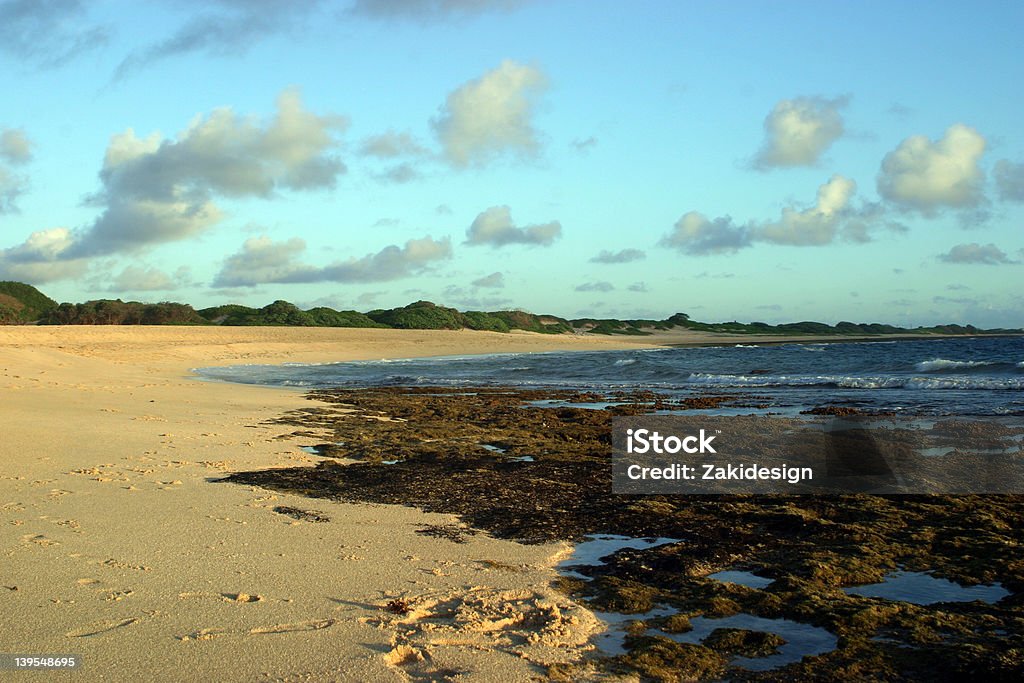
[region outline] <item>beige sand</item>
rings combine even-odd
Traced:
[[[263,422],[308,403],[300,392],[196,381],[188,369],[203,365],[389,358],[487,352],[619,348],[656,343],[750,343],[756,339],[684,332],[643,339],[470,332],[273,328],[77,327],[0,327],[0,635],[0,652],[11,654],[73,653],[85,656],[75,680],[427,680],[455,670],[474,680],[529,680],[551,662],[576,660],[587,652],[589,636],[601,626],[590,613],[551,590],[555,564],[568,545],[522,546],[477,535],[462,545],[414,533],[423,524],[456,522],[454,518],[400,507],[339,504],[209,481],[230,471],[316,462],[298,447],[315,439],[276,438],[292,429]],[[330,523],[299,522],[271,511],[277,504],[318,510]],[[410,600],[411,612],[399,617],[379,608],[395,597]]]
[[[298,447],[315,439],[276,438],[293,429],[263,422],[307,403],[300,392],[195,381],[188,375],[190,367],[243,362],[322,361],[509,351],[616,348],[637,340],[471,332],[255,328],[113,327],[0,327],[0,634],[0,652],[11,654],[73,653],[85,658],[74,680],[363,680],[427,680],[455,670],[471,680],[531,680],[550,662],[578,660],[586,651],[588,637],[601,626],[591,614],[551,589],[555,564],[567,545],[523,546],[478,535],[461,544],[414,533],[423,524],[456,522],[455,518],[401,507],[339,504],[209,481],[230,471],[316,462]],[[328,523],[300,522],[272,511],[277,504],[313,509],[330,518]],[[410,600],[410,613],[393,616],[379,607],[395,597]]]

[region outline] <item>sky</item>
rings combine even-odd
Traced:
[[[681,311],[698,320],[876,322],[913,326],[957,322],[989,327],[1024,327],[1024,4],[1018,2],[712,2],[573,0],[153,0],[0,0],[0,280],[28,281],[59,302],[105,298],[262,306],[275,300],[364,311],[425,300],[466,310],[522,309],[568,317],[664,318]]]

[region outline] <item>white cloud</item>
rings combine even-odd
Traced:
[[[380,19],[397,19],[442,20],[455,17],[466,17],[492,11],[510,11],[526,4],[531,0],[355,0],[351,9],[353,13]]]
[[[44,68],[58,67],[86,52],[102,46],[109,41],[109,27],[91,23],[88,18],[88,3],[82,0],[14,0],[0,3],[0,51]]]
[[[575,291],[584,292],[608,292],[615,289],[613,285],[606,281],[598,281],[594,282],[589,282],[581,284],[575,287]]]
[[[484,288],[503,288],[505,285],[503,272],[495,272],[488,275],[477,279],[472,282],[473,287]]]
[[[169,36],[133,52],[120,63],[114,75],[115,81],[154,63],[183,54],[204,53],[209,56],[242,55],[254,45],[271,36],[288,32],[301,27],[308,17],[326,3],[319,0],[201,0],[190,3],[178,1],[169,4],[191,11],[185,21]]]
[[[420,172],[412,165],[407,163],[402,163],[389,168],[382,173],[375,174],[376,178],[383,181],[400,184],[410,182],[417,179],[421,176]]]
[[[810,166],[814,165],[827,148],[844,133],[844,124],[840,111],[847,103],[847,98],[828,99],[820,97],[799,97],[778,102],[764,121],[765,140],[753,163],[755,168],[764,169],[775,167]]]
[[[0,159],[12,164],[21,164],[26,163],[32,159],[32,149],[33,145],[23,130],[5,128],[0,130]]]
[[[1007,201],[1024,201],[1024,163],[1013,163],[1004,159],[997,162],[994,168],[994,174],[1000,198]]]
[[[547,89],[547,79],[539,69],[506,59],[495,69],[451,92],[432,125],[449,162],[457,167],[485,164],[509,152],[527,158],[536,156],[540,149],[539,135],[533,126],[532,117],[536,99]]]
[[[409,240],[403,247],[391,245],[374,254],[369,254],[359,259],[352,259],[319,267],[300,262],[297,258],[307,250],[304,240],[296,238],[276,243],[266,236],[246,240],[241,251],[227,258],[213,284],[214,287],[252,286],[268,283],[356,282],[375,282],[393,280],[422,273],[437,261],[449,259],[452,253],[450,239],[435,240],[430,237]]]
[[[164,291],[175,289],[181,286],[188,273],[188,268],[180,268],[172,275],[153,267],[128,266],[123,269],[120,274],[115,277],[107,291],[116,292]]]
[[[939,259],[948,263],[998,265],[1016,263],[1004,252],[992,243],[981,245],[977,243],[955,245],[945,254],[940,255]]]
[[[345,171],[344,163],[329,154],[335,143],[331,132],[344,129],[348,123],[342,117],[316,115],[304,109],[298,91],[290,88],[278,96],[276,116],[264,125],[250,117],[241,117],[228,107],[216,109],[204,118],[198,118],[175,140],[162,140],[155,134],[140,140],[131,129],[112,138],[101,174],[106,192],[124,196],[165,200],[184,193],[218,194],[231,197],[257,196],[268,197],[280,189],[302,190],[333,187],[338,175]]]
[[[15,165],[21,165],[30,161],[32,157],[32,144],[25,133],[19,129],[1,128],[0,133],[0,161]],[[17,212],[17,200],[26,190],[28,186],[28,179],[24,176],[15,174],[10,170],[0,163],[0,215]]]
[[[96,221],[74,244],[70,245],[67,255],[73,257],[104,255],[121,252],[132,252],[156,244],[181,240],[198,235],[222,219],[223,214],[212,202],[166,201],[157,201],[146,199],[114,200]]]
[[[310,268],[299,264],[295,259],[306,251],[306,242],[300,238],[292,238],[283,242],[275,242],[265,235],[248,239],[243,243],[241,251],[227,258],[213,284],[214,287],[253,286],[259,284],[273,282],[291,282],[291,278],[303,272],[308,272]]]
[[[946,131],[942,138],[934,142],[921,135],[913,136],[904,140],[897,148],[884,157],[877,180],[879,193],[885,198],[905,208],[915,210],[928,215],[943,207],[966,208],[978,206],[983,200],[984,175],[978,163],[986,147],[985,138],[974,129],[963,124],[955,124]]]
[[[363,141],[360,148],[360,154],[367,156],[389,159],[410,156],[414,157],[426,155],[430,152],[409,133],[390,130],[382,134],[367,137]]]
[[[17,211],[17,199],[27,190],[27,179],[23,176],[12,174],[2,166],[0,166],[0,215],[7,213],[13,213]]]
[[[595,263],[614,264],[626,263],[639,260],[646,258],[646,254],[640,250],[632,248],[627,248],[617,252],[613,252],[606,250],[602,250],[588,261]]]
[[[202,233],[220,221],[224,215],[212,199],[216,196],[235,197],[270,197],[281,190],[310,190],[334,187],[337,176],[345,171],[344,164],[331,153],[336,143],[331,133],[346,126],[343,118],[317,115],[305,110],[296,90],[287,90],[278,97],[276,116],[264,123],[224,107],[196,120],[175,139],[163,139],[156,133],[140,139],[131,128],[111,138],[100,175],[104,188],[91,200],[105,209],[90,227],[79,231],[61,258],[74,258],[137,251],[158,244],[183,240]]]
[[[690,211],[682,216],[675,224],[673,230],[660,241],[661,245],[673,248],[694,255],[730,253],[750,245],[752,237],[750,229],[746,226],[736,226],[730,216],[719,217],[712,220],[697,211]]]
[[[549,246],[561,235],[561,226],[558,221],[521,227],[516,227],[512,220],[509,206],[495,206],[487,209],[476,217],[467,232],[467,245],[483,245],[488,244],[495,248],[515,243]]]
[[[80,258],[68,259],[63,256],[73,242],[72,232],[66,228],[53,228],[34,232],[20,245],[0,250],[0,279],[18,280],[36,284],[79,277],[85,272],[89,262]]]
[[[854,181],[837,174],[826,183],[818,188],[816,206],[802,211],[787,207],[783,208],[782,215],[779,221],[766,224],[758,230],[755,239],[775,243],[801,246],[828,244],[834,240],[848,204],[856,188]]]
[[[758,242],[795,246],[818,246],[830,244],[840,238],[854,242],[868,242],[870,229],[883,224],[884,212],[878,205],[868,204],[855,208],[851,206],[851,200],[856,188],[855,182],[837,173],[818,188],[815,204],[811,208],[801,209],[790,206],[784,207],[779,220],[759,223],[753,221],[738,225],[728,216],[711,219],[696,211],[690,211],[677,221],[673,230],[661,240],[660,244],[693,255],[732,253]]]

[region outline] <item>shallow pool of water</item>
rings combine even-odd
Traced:
[[[747,614],[738,614],[733,616],[718,618],[695,617],[690,620],[693,629],[687,633],[673,634],[660,634],[682,643],[700,643],[715,630],[721,628],[732,628],[774,633],[782,637],[787,642],[779,647],[776,654],[763,657],[734,657],[729,664],[755,671],[765,671],[800,661],[805,656],[811,656],[826,653],[836,648],[837,636],[822,628],[785,619],[769,619]]]
[[[624,549],[647,549],[677,542],[681,539],[658,537],[634,537],[610,534],[586,535],[587,540],[577,544],[568,558],[558,564],[556,569],[561,575],[587,580],[591,578],[574,571],[572,567],[589,566],[599,566],[605,563],[602,559]]]
[[[708,575],[709,578],[726,583],[732,583],[756,589],[764,588],[774,582],[774,579],[760,576],[748,571],[734,570],[726,570],[717,572]]]
[[[847,594],[927,605],[945,602],[969,602],[977,600],[990,603],[997,602],[1011,593],[1000,584],[965,586],[922,572],[897,571],[884,578],[883,582],[843,588]]]

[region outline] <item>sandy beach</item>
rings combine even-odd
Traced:
[[[190,369],[218,365],[382,359],[489,353],[633,348],[669,344],[725,344],[785,341],[684,332],[637,338],[483,332],[316,328],[0,326],[0,384],[3,424],[0,442],[0,630],[5,636],[1,655],[78,655],[77,680],[357,681],[542,680],[553,666],[572,678],[609,678],[586,662],[604,625],[561,578],[555,567],[572,549],[565,541],[525,545],[494,537],[531,538],[492,531],[513,495],[488,503],[453,470],[417,468],[382,499],[349,470],[350,495],[334,496],[314,476],[328,461],[302,448],[340,439],[325,410],[341,410],[350,430],[391,453],[409,446],[402,435],[454,434],[453,428],[500,430],[498,413],[513,421],[512,431],[534,416],[515,416],[512,404],[473,416],[471,403],[361,391],[333,407],[296,390],[198,380]],[[613,574],[594,580],[596,602],[632,614],[651,609],[651,590],[665,590],[700,614],[748,613],[805,620],[810,609],[833,632],[857,636],[822,659],[799,664],[809,676],[825,665],[834,675],[849,674],[869,660],[874,672],[904,670],[881,660],[872,635],[885,628],[955,628],[960,645],[942,651],[956,667],[977,628],[997,629],[982,639],[992,672],[1008,671],[998,656],[1012,612],[963,606],[888,608],[859,603],[836,587],[873,582],[892,569],[894,552],[915,567],[940,570],[966,584],[1002,582],[1012,591],[1019,584],[1011,540],[1020,523],[1017,503],[999,497],[894,507],[881,498],[805,500],[806,509],[756,501],[721,511],[715,502],[681,499],[633,502],[634,521],[660,520],[649,529],[622,528],[632,536],[690,536],[684,547],[664,547],[669,574],[652,573],[642,557],[625,558],[609,572],[640,572],[646,584],[621,583]],[[577,538],[598,522],[569,514],[572,503],[587,511],[610,492],[592,484],[559,502],[571,473],[557,459],[536,464],[538,474],[518,490],[576,530],[536,538]],[[739,557],[784,580],[776,595],[707,579],[708,571],[729,567]],[[691,675],[716,678],[728,660],[705,647],[690,646],[684,657]],[[546,431],[534,425],[515,438],[597,439],[585,420]],[[500,514],[471,533],[459,533],[460,518],[443,512],[474,509]],[[924,533],[952,538],[949,552],[904,537],[908,519]],[[735,529],[775,529],[766,546]],[[860,518],[870,520],[871,545],[843,545],[869,531],[857,525]],[[381,503],[416,499],[441,512]],[[982,570],[958,562],[973,553],[988,557]],[[501,479],[483,489],[501,497],[510,483]],[[815,519],[822,533],[805,538],[797,532]],[[621,502],[600,502],[610,519]],[[863,510],[847,520],[849,505]]]
[[[553,566],[569,547],[565,544],[525,546],[476,534],[459,544],[414,533],[426,524],[455,523],[457,519],[404,507],[337,504],[211,481],[229,472],[313,463],[299,447],[315,440],[288,437],[288,428],[264,422],[308,403],[301,392],[196,381],[189,368],[221,364],[330,361],[512,351],[624,348],[654,341],[544,335],[350,329],[20,326],[0,328],[0,388],[3,398],[3,436],[0,442],[0,529],[4,558],[0,572],[0,623],[6,654],[75,654],[84,658],[75,680],[423,680],[458,671],[475,680],[530,680],[552,662],[575,661],[585,653],[587,638],[600,627],[591,614],[552,589]],[[330,523],[303,522],[272,511],[277,505],[313,509]],[[395,599],[414,600],[417,608],[403,616],[380,609]],[[430,611],[431,624],[416,623]]]

